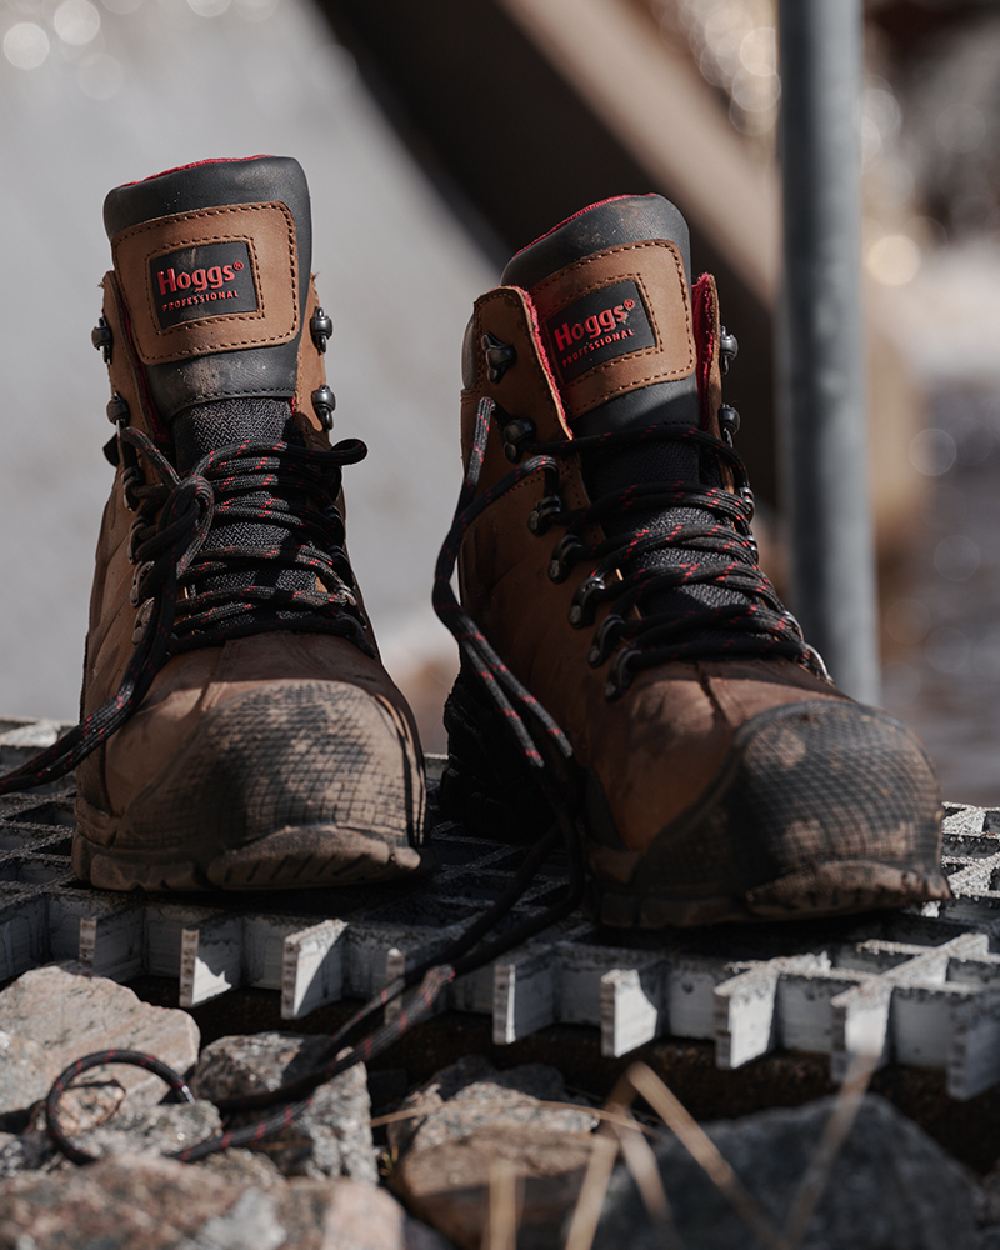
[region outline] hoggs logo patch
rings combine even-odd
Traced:
[[[215,265],[208,269],[200,268],[189,272],[183,270],[178,272],[172,268],[158,270],[157,275],[160,296],[165,296],[191,288],[196,292],[217,291],[223,288],[224,284],[234,282],[237,273],[244,269],[244,262],[236,260],[233,264]],[[231,298],[236,293],[227,290],[223,298]]]
[[[655,338],[647,311],[636,282],[625,279],[592,292],[562,309],[546,321],[546,330],[554,362],[562,381],[570,381],[598,365],[633,351],[655,346]]]
[[[149,270],[150,292],[160,328],[167,329],[185,322],[220,315],[257,311],[259,307],[248,244],[240,239],[229,242],[206,244],[164,254],[151,259]]]
[[[599,313],[589,315],[583,320],[571,324],[565,321],[554,329],[553,336],[557,350],[561,352],[569,351],[574,344],[588,337],[592,342],[613,331],[631,338],[632,331],[618,329],[628,322],[629,313],[635,308],[635,299],[628,298],[618,305],[601,309]]]

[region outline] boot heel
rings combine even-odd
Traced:
[[[448,761],[441,779],[440,804],[443,814],[477,835],[505,842],[529,842],[546,833],[553,820],[551,808],[532,775],[533,769],[519,755],[517,746],[499,711],[466,674],[460,673],[445,704],[444,722],[448,735]]]

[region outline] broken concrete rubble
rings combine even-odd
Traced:
[[[590,1107],[570,1097],[557,1070],[537,1064],[498,1072],[484,1058],[470,1057],[447,1068],[405,1102],[401,1111],[413,1111],[413,1118],[400,1120],[390,1128],[390,1149],[393,1159],[388,1181],[413,1211],[466,1250],[479,1250],[490,1212],[490,1189],[500,1168],[515,1178],[519,1191],[519,1248],[550,1245],[565,1212],[575,1200],[591,1146],[591,1133],[596,1122]]]
[[[76,965],[51,965],[26,972],[0,993],[0,1114],[23,1110],[46,1095],[54,1077],[81,1054],[107,1048],[126,1048],[151,1052],[178,1071],[186,1072],[198,1056],[199,1030],[188,1013],[144,1004],[130,989],[105,978],[93,976]],[[139,1068],[115,1066],[86,1073],[83,1092],[72,1092],[63,1101],[63,1115],[80,1121],[81,1127],[111,1113],[126,1094],[130,1102],[155,1103],[165,1094],[161,1079]],[[103,1084],[103,1094],[94,1093]]]
[[[71,1246],[78,1250],[270,1250],[448,1250],[441,1238],[411,1219],[387,1193],[351,1179],[275,1181],[262,1184],[259,1164],[236,1158],[210,1168],[145,1157],[113,1157],[88,1167],[51,1174],[26,1174],[0,1185],[0,1249],[52,1250]]]
[[[193,1103],[166,1105],[145,1109],[124,1110],[104,1126],[87,1133],[81,1144],[89,1151],[99,1156],[114,1155],[144,1155],[167,1156],[221,1132],[222,1124],[218,1110],[209,1102],[197,1101]]]
[[[388,1129],[387,1181],[412,1213],[379,1187],[365,1070],[359,1065],[321,1088],[304,1118],[261,1152],[229,1151],[189,1167],[161,1157],[219,1131],[221,1119],[211,1100],[280,1086],[328,1056],[329,1040],[279,1033],[224,1037],[197,1055],[198,1030],[185,1012],[147,1006],[128,989],[70,966],[50,966],[25,974],[0,994],[0,1098],[10,1132],[0,1133],[0,1250],[181,1250],[446,1250],[447,1244],[480,1250],[499,1194],[516,1205],[518,1250],[561,1250],[592,1150],[598,1117],[590,1103],[569,1093],[557,1068],[535,1064],[497,1071],[483,1056],[467,1056],[407,1096]],[[910,1122],[878,1098],[868,1097],[839,1156],[800,1250],[931,1250],[1000,1250],[1000,1185],[993,1179],[982,1186]],[[830,1113],[832,1100],[707,1126],[708,1132],[776,1228],[786,1219],[792,1196]],[[83,1051],[108,1045],[149,1050],[191,1075],[195,1104],[163,1104],[163,1083],[138,1069],[116,1068],[86,1074],[62,1107],[63,1125],[101,1162],[81,1170],[54,1153],[44,1134],[38,1104],[53,1074]],[[702,1250],[752,1244],[752,1235],[665,1129],[655,1142],[656,1157],[682,1243]],[[657,1250],[668,1243],[622,1164],[608,1185],[594,1250]]]
[[[977,1186],[970,1175],[915,1126],[881,1098],[869,1095],[863,1100],[848,1137],[838,1153],[798,1250],[887,1250],[904,1246],[909,1250],[976,1250],[978,1234],[975,1225]],[[798,1187],[830,1117],[835,1100],[829,1099],[793,1109],[776,1109],[740,1119],[706,1126],[706,1131],[745,1188],[779,1231],[783,1227]],[[681,1244],[704,1250],[725,1250],[758,1244],[744,1221],[677,1140],[666,1132],[655,1148],[660,1178]],[[627,1168],[620,1166],[610,1182],[593,1250],[662,1250],[665,1240],[664,1224],[653,1219]]]
[[[276,1139],[261,1146],[285,1176],[347,1176],[374,1184],[377,1179],[376,1157],[371,1134],[369,1098],[363,1065],[358,1064],[316,1089],[308,1109]],[[215,1100],[246,1093],[273,1090],[314,1069],[330,1053],[327,1039],[276,1033],[221,1038],[204,1049],[190,1083],[195,1096]]]

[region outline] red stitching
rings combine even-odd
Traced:
[[[235,158],[209,158],[174,167],[149,175],[144,178],[121,184],[116,190],[124,187],[135,186],[171,174],[181,172],[200,167],[219,164],[240,163],[264,159],[272,159],[268,154],[257,154]]]

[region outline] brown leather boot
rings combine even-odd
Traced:
[[[106,450],[117,468],[99,539],[85,660],[82,725],[62,748],[79,763],[74,868],[85,880],[110,889],[263,889],[329,886],[385,878],[417,867],[424,816],[423,762],[410,709],[384,670],[344,546],[340,469],[366,454],[357,440],[330,445],[334,393],[325,385],[323,359],[332,324],[319,305],[310,275],[311,235],[309,196],[302,169],[289,158],[256,157],[186,166],[111,191],[103,209],[115,267],[104,278],[103,316],[93,338],[108,363],[112,392],[108,413],[118,432]]]
[[[920,744],[898,720],[840,694],[759,567],[751,531],[752,497],[732,442],[738,415],[721,401],[721,379],[736,345],[720,326],[714,281],[705,275],[691,289],[688,232],[678,210],[657,195],[609,200],[577,213],[512,258],[499,288],[477,300],[463,353],[462,454],[469,473],[450,547],[458,552],[461,607],[477,628],[444,606],[463,642],[463,669],[446,707],[450,757],[441,795],[450,812],[489,832],[542,829],[550,818],[529,764],[543,760],[559,773],[560,727],[577,762],[563,783],[576,781],[592,888],[601,919],[612,925],[651,927],[764,917],[801,917],[900,905],[949,896],[940,868],[940,803],[935,777]],[[533,724],[532,741],[521,749],[507,728]],[[438,603],[447,600],[446,563],[439,577]]]

